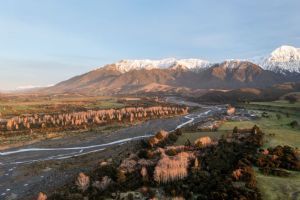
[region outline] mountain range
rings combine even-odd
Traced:
[[[101,67],[89,72],[59,83],[49,88],[43,89],[44,92],[57,93],[67,92],[88,94],[92,95],[123,94],[158,92],[178,93],[212,89],[221,90],[226,90],[242,88],[265,88],[277,84],[288,82],[295,82],[300,81],[300,49],[290,46],[281,46],[273,51],[270,55],[258,59],[240,60],[228,60],[218,63],[213,63],[205,60],[197,59],[179,59],[171,58],[159,60],[122,60],[118,62]]]

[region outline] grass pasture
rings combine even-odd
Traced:
[[[284,100],[277,100],[279,101],[265,102],[252,102],[248,104],[246,104],[242,105],[249,109],[255,110],[270,111],[277,112],[282,114],[286,114],[295,115],[300,117],[300,102],[290,103],[288,101]]]
[[[265,147],[273,147],[279,145],[287,145],[299,148],[300,146],[300,127],[293,128],[289,125],[291,121],[296,120],[300,124],[300,101],[293,104],[283,100],[279,101],[269,102],[258,102],[250,103],[246,108],[255,110],[261,114],[262,110],[268,113],[269,117],[267,118],[261,118],[257,120],[249,122],[227,122],[220,128],[224,130],[230,130],[233,126],[244,127],[256,124],[262,128],[266,135],[265,137],[266,139]],[[291,173],[291,177],[286,177],[268,176],[264,175],[257,170],[256,173],[258,187],[262,195],[263,199],[268,200],[279,200],[283,199],[288,200],[300,200],[300,172],[292,171],[288,171]],[[270,136],[270,134],[275,134],[274,136]],[[288,115],[285,113],[289,113]],[[276,116],[280,116],[279,118]]]
[[[41,113],[66,112],[79,111],[91,109],[99,109],[118,108],[126,106],[119,102],[117,98],[113,97],[92,97],[70,96],[51,96],[39,97],[26,95],[24,96],[11,96],[3,98],[0,98],[0,117],[11,116],[22,114],[31,113],[29,114],[36,113]]]
[[[300,131],[299,127],[297,128],[292,128],[289,124],[294,120],[300,122],[300,117],[296,116],[292,116],[288,117],[284,115],[280,114],[280,119],[277,119],[276,114],[279,113],[271,112],[267,112],[270,118],[261,118],[257,120],[249,121],[229,121],[225,123],[221,126],[219,130],[222,131],[228,132],[232,131],[235,126],[242,129],[245,128],[251,128],[256,124],[264,131],[266,140],[265,147],[281,145],[287,145],[295,147],[300,147]],[[262,113],[258,111],[259,114]]]
[[[262,198],[265,200],[299,200],[300,198],[300,172],[288,171],[292,174],[288,177],[266,176],[257,171],[256,170],[256,175],[258,187],[260,190],[262,194]]]
[[[284,100],[277,100],[279,101],[265,102],[252,102],[249,104],[256,105],[260,105],[272,107],[279,107],[279,108],[281,107],[285,109],[288,108],[299,108],[300,110],[300,102],[290,103],[288,101]]]

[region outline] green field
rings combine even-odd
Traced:
[[[300,103],[291,104],[285,101],[277,101],[273,102],[258,102],[252,103],[247,107],[255,110],[259,116],[262,112],[261,109],[268,113],[269,118],[260,118],[256,120],[252,121],[232,122],[234,121],[227,122],[221,126],[220,131],[230,131],[236,126],[240,128],[249,128],[256,124],[262,129],[265,134],[265,141],[264,148],[271,147],[278,145],[287,145],[299,148],[300,146],[300,130],[299,125],[297,128],[293,128],[289,125],[291,121],[296,120],[300,124],[300,112],[297,111],[300,109]],[[256,171],[258,187],[262,194],[263,199],[270,200],[279,200],[284,199],[289,200],[296,199],[300,199],[300,172],[294,172],[290,171],[291,176],[286,178],[273,176],[266,176],[258,171]],[[276,114],[281,116],[279,120],[276,115]],[[288,117],[285,113],[291,113]],[[274,136],[270,136],[270,134],[275,134]],[[267,110],[273,110],[271,111],[265,111]]]
[[[11,116],[30,113],[30,114],[35,113],[71,112],[76,111],[80,111],[90,109],[99,109],[118,108],[126,106],[118,101],[118,98],[110,97],[90,97],[70,96],[64,97],[50,96],[45,97],[27,96],[13,97],[0,98],[0,117]]]
[[[252,102],[249,104],[254,105],[261,105],[275,107],[293,108],[300,108],[300,102],[290,103],[288,101],[282,100],[277,100],[279,101],[267,102]]]
[[[288,101],[282,100],[277,100],[279,101],[265,102],[252,102],[248,104],[241,105],[251,110],[257,110],[270,111],[277,112],[283,114],[287,114],[296,115],[300,117],[300,102],[290,103]]]
[[[268,200],[299,200],[300,198],[300,172],[297,172],[289,171],[291,174],[291,176],[286,178],[282,177],[272,176],[266,176],[257,171],[256,174],[257,181],[258,187],[262,193],[262,195],[263,199]]]
[[[287,145],[295,147],[300,147],[300,128],[292,128],[289,124],[294,120],[300,122],[300,117],[296,116],[288,116],[273,112],[267,112],[270,118],[261,118],[257,120],[249,121],[229,121],[225,123],[220,127],[220,131],[226,131],[230,132],[236,126],[239,128],[251,128],[256,124],[264,131],[266,140],[265,147],[280,145]],[[277,119],[276,114],[280,114],[280,119]],[[262,115],[260,111],[257,111],[258,115]],[[274,136],[270,136],[270,134],[275,134]]]

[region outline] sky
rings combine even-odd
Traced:
[[[115,62],[124,59],[157,59],[173,57],[178,58],[197,58],[217,62],[227,59],[245,59],[265,55],[281,45],[289,45],[300,47],[300,0],[210,0],[205,1],[199,0],[88,0],[0,0],[0,90],[9,90],[32,86],[45,86],[54,84],[76,75],[84,73],[102,65]]]

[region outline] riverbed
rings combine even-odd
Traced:
[[[130,148],[130,143],[144,138],[148,138],[160,130],[164,130],[171,131],[189,124],[200,122],[206,118],[223,113],[225,108],[224,106],[207,106],[187,115],[164,119],[156,119],[147,121],[137,125],[125,128],[106,134],[93,135],[92,137],[87,136],[83,139],[79,140],[76,136],[52,140],[48,140],[25,146],[11,149],[0,152],[0,199],[24,199],[40,191],[48,191],[60,186],[75,174],[82,170],[86,170],[96,164],[96,159],[105,158],[124,152],[126,148]],[[67,166],[65,169],[61,166]]]

